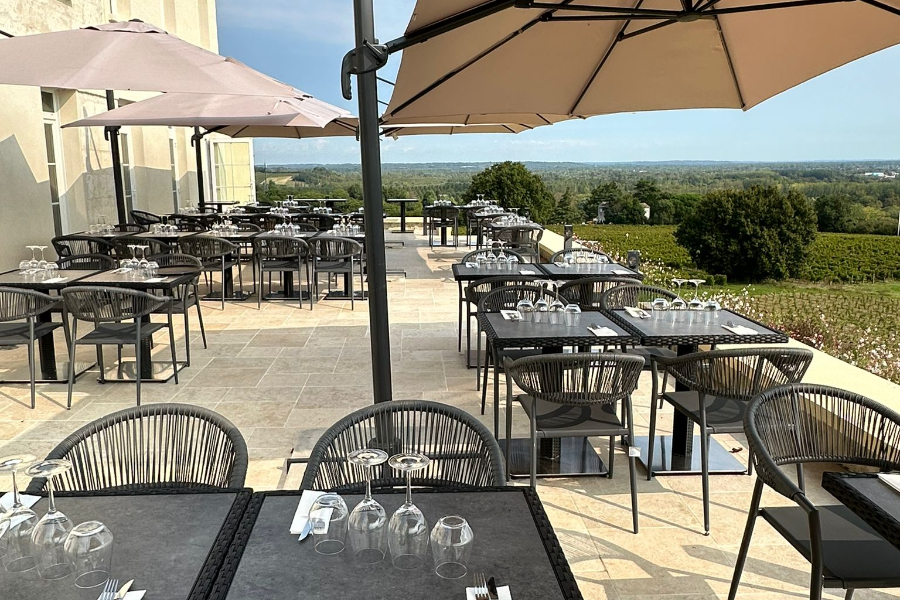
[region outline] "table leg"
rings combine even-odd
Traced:
[[[141,341],[141,360],[138,367],[142,381],[154,379],[152,356],[152,351],[151,336],[146,336]],[[151,320],[149,315],[144,315],[141,319],[142,326],[151,324]]]
[[[52,334],[43,336],[38,340],[39,352],[39,357],[41,369],[41,378],[44,380],[57,380],[57,367],[55,355],[55,348],[54,337]],[[46,311],[38,316],[38,321],[42,323],[51,322],[52,316],[50,311]]]
[[[407,233],[406,228],[406,203],[401,201],[400,206],[400,233]]]

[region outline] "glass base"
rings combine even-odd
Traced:
[[[36,564],[35,557],[27,557],[19,558],[6,562],[5,567],[8,572],[17,573],[25,572],[35,568]]]
[[[322,540],[324,541],[317,542],[315,546],[315,551],[320,554],[327,555],[333,555],[338,554],[344,550],[345,544],[343,541],[335,540]]]
[[[402,570],[415,570],[421,568],[424,563],[424,557],[422,556],[411,554],[400,554],[392,558],[393,566]]]
[[[445,562],[435,567],[436,574],[442,578],[447,579],[458,579],[464,577],[467,573],[467,567],[463,564],[455,562]]]
[[[73,568],[71,564],[65,563],[67,564],[58,564],[41,568],[38,569],[40,577],[45,580],[56,580],[65,578],[73,573]]]
[[[365,548],[356,552],[355,557],[358,562],[364,564],[375,564],[381,562],[385,556],[385,552],[376,548]]]
[[[75,587],[82,589],[88,589],[98,587],[105,584],[109,579],[109,572],[104,570],[96,570],[83,573],[79,575],[75,578]]]

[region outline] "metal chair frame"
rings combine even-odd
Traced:
[[[189,309],[191,305],[195,305],[204,349],[208,347],[202,315],[199,291],[199,277],[202,270],[202,262],[197,258],[187,254],[174,253],[150,257],[157,262],[161,268],[184,267],[184,273],[197,273],[193,279],[183,284],[176,290],[172,300],[172,310],[174,315],[178,306],[184,319],[186,354],[186,367],[191,365],[191,337],[189,323]]]
[[[60,258],[56,261],[60,270],[95,270],[102,271],[116,268],[116,259],[108,255],[102,254],[85,254],[83,255],[73,255]]]
[[[423,222],[428,230],[429,240],[429,246],[434,248],[434,234],[437,229],[453,228],[453,247],[459,247],[459,238],[458,225],[460,210],[457,206],[430,206],[423,209]]]
[[[512,249],[518,251],[521,255],[531,257],[531,262],[539,262],[540,258],[540,241],[542,238],[544,230],[542,227],[534,225],[514,225],[516,226],[505,227],[494,231],[493,240],[502,242]]]
[[[313,280],[315,293],[318,297],[319,272],[324,272],[328,274],[329,292],[331,288],[331,274],[349,275],[351,310],[355,310],[355,293],[353,283],[355,271],[355,264],[359,266],[360,289],[364,292],[364,257],[362,244],[352,239],[329,235],[313,237],[308,240],[313,268]],[[340,263],[348,263],[346,266]]]
[[[269,290],[271,294],[271,272],[277,272],[282,273],[287,270],[292,272],[297,271],[298,277],[305,271],[310,310],[313,310],[313,287],[311,282],[310,257],[310,248],[305,240],[289,236],[281,236],[270,234],[265,234],[253,237],[254,259],[254,269],[259,269],[260,290],[257,296],[258,302],[258,309],[261,309],[263,278],[264,273],[269,272]],[[302,293],[299,293],[299,304],[302,309]]]
[[[234,256],[239,256],[239,246],[227,240],[211,235],[200,234],[181,238],[178,242],[178,248],[182,253],[190,255],[200,259],[204,273],[208,273],[210,277],[209,284],[209,291],[212,292],[213,279],[212,274],[217,271],[222,274],[221,309],[225,310],[225,285],[226,265],[232,269],[234,265],[229,263],[234,261],[238,267],[239,289],[243,291],[242,272],[239,259],[235,261]]]
[[[51,243],[58,256],[61,258],[78,255],[93,254],[100,254],[113,255],[115,250],[114,244],[108,240],[101,238],[88,235],[75,234],[58,236],[52,238]]]

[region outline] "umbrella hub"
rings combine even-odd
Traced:
[[[694,11],[690,11],[679,14],[676,18],[677,22],[687,23],[694,22],[701,19],[707,17],[700,12]]]

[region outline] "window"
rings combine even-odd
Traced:
[[[178,174],[177,169],[177,146],[175,128],[173,127],[168,127],[169,141],[169,148],[170,166],[172,181],[172,195],[175,212],[178,212],[179,206]]]
[[[50,190],[50,199],[55,235],[59,236],[65,234],[63,225],[64,221],[61,192],[64,188],[61,145],[60,147],[60,135],[56,95],[52,92],[41,90],[41,96],[43,123],[48,171],[48,179]]]
[[[123,183],[123,187],[125,198],[126,213],[130,215],[134,207],[134,193],[132,157],[130,139],[130,133],[125,128],[121,128],[119,136],[120,146],[120,155]]]
[[[214,170],[214,195],[216,201],[235,201],[241,204],[253,201],[255,197],[255,187],[254,182],[252,141],[213,140]]]

